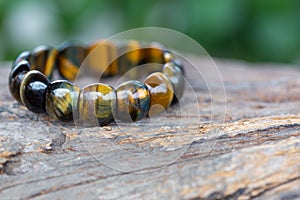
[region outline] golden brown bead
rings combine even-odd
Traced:
[[[74,81],[78,72],[79,68],[86,57],[87,52],[86,48],[83,44],[79,44],[74,42],[67,42],[62,45],[58,48],[59,54],[58,52],[56,63],[57,61],[57,67],[59,72],[61,76],[70,81]]]
[[[138,81],[128,81],[122,84],[116,89],[117,93],[117,107],[115,111],[114,109],[114,117],[122,121],[130,122],[139,120],[144,117],[148,113],[150,106],[150,94],[148,89],[146,85]]]
[[[103,126],[108,124],[114,121],[113,114],[113,109],[116,110],[116,91],[110,86],[105,84],[98,83],[89,85],[84,88],[80,91],[79,100],[79,112],[80,118],[84,125],[94,125],[92,126],[98,125]]]
[[[93,72],[104,77],[113,76],[118,74],[118,62],[117,57],[118,57],[117,53],[117,49],[116,45],[109,41],[105,40],[100,40],[90,45],[88,49],[88,53],[87,62],[90,69]]]
[[[143,54],[146,56],[145,59],[144,63],[163,63],[163,50],[158,47],[154,46],[153,46],[151,47],[150,47],[143,49]]]
[[[132,66],[137,65],[141,60],[141,55],[142,57],[140,49],[141,48],[139,42],[135,40],[132,40],[128,42],[127,49],[126,58]]]
[[[37,70],[39,71],[49,78],[51,78],[52,73],[55,65],[55,60],[58,52],[57,51],[57,50],[52,47],[43,45],[36,47],[31,53],[29,60],[31,67],[32,70]]]
[[[138,41],[134,40],[127,41],[129,42],[125,44],[120,47],[119,50],[120,57],[118,59],[118,64],[119,74],[122,75],[126,73],[127,73],[126,76],[131,79],[136,79],[137,75],[137,70],[133,67],[140,65],[142,60],[141,47]]]
[[[73,119],[73,109],[77,109],[77,105],[78,97],[80,89],[75,85],[67,81],[53,81],[47,88],[47,90],[45,99],[45,106],[47,114],[53,118],[62,121],[72,121]]]
[[[165,109],[169,107],[172,101],[173,97],[173,87],[171,82],[170,81],[163,73],[159,72],[157,72],[150,74],[144,81],[144,82],[147,86],[150,92],[150,106],[156,105],[160,105],[161,106]],[[160,110],[156,112],[153,113],[157,113],[162,111]]]

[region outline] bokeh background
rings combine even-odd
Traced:
[[[151,26],[170,28],[186,34],[199,42],[212,56],[241,59],[253,62],[279,62],[300,64],[300,1],[296,0],[176,0],[71,0],[0,0],[0,60],[12,60],[21,50],[31,49],[40,44],[51,44],[55,46],[66,40],[80,40],[87,43],[104,37],[108,37],[119,32],[138,27]]]

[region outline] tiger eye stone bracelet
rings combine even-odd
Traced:
[[[72,121],[74,114],[84,121],[91,125],[95,125],[94,118],[100,126],[106,125],[117,119],[126,122],[130,122],[139,120],[148,115],[151,106],[157,105],[166,110],[170,105],[175,103],[182,97],[184,88],[184,71],[183,66],[178,58],[171,52],[153,45],[143,46],[138,41],[130,41],[118,46],[112,42],[100,41],[89,45],[84,45],[72,42],[67,42],[56,49],[49,46],[38,46],[34,50],[22,52],[13,62],[11,71],[9,75],[9,88],[12,95],[17,101],[24,105],[31,111],[35,113],[45,113],[55,119],[62,121]],[[102,77],[106,77],[125,74],[124,73],[137,66],[150,63],[157,63],[163,65],[162,71],[152,73],[142,82],[135,80],[128,81],[121,84],[115,88],[109,85],[101,83],[96,83],[88,85],[81,89],[70,81],[75,80],[79,68],[83,62],[93,50],[95,51],[89,60],[88,65],[91,70],[99,68],[103,70]],[[56,68],[64,80],[58,80],[51,82],[53,72]],[[113,60],[107,59],[117,55],[121,55]],[[125,53],[121,54],[120,51],[126,49]],[[101,46],[100,50],[96,47]]]

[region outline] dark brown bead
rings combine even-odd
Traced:
[[[21,99],[20,98],[20,92],[19,94],[20,88],[20,84],[25,74],[29,71],[30,71],[30,66],[28,62],[24,60],[18,62],[10,73],[9,78],[9,88],[12,95],[17,101],[22,103]]]
[[[21,53],[20,53],[16,59],[14,61],[12,65],[12,68],[10,69],[13,69],[17,66],[20,61],[25,61],[23,60],[28,61],[29,61],[31,55],[30,51],[25,51]]]
[[[16,77],[17,75],[18,74],[25,71],[30,71],[30,66],[28,62],[29,61],[22,60],[24,61],[20,61],[11,71],[9,77],[9,79],[12,79]]]
[[[45,112],[45,101],[44,103],[46,89],[49,83],[48,79],[45,75],[40,72],[36,70],[32,70],[32,71],[27,72],[23,78],[20,88],[20,97],[24,105],[31,111],[35,113],[41,113]]]
[[[70,81],[74,81],[78,72],[79,68],[86,57],[87,51],[85,45],[75,42],[67,42],[60,46],[58,50],[59,51],[56,62],[57,63],[57,67],[59,72],[62,77]]]
[[[31,53],[30,59],[29,59],[32,71],[33,70],[37,70],[44,74],[46,76],[50,78],[52,74],[55,65],[55,61],[57,54],[57,50],[52,47],[44,45],[43,45],[36,47]]]
[[[143,63],[163,63],[163,50],[159,47],[153,46],[152,46],[142,49],[142,54],[144,55],[144,59]]]
[[[20,103],[23,104],[23,103],[20,96],[20,89],[21,83],[24,77],[27,72],[22,72],[20,73],[14,78],[12,82],[9,83],[9,85],[10,91],[12,95],[15,99],[16,100]]]

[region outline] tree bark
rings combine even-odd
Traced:
[[[226,94],[226,101],[221,100],[222,88],[216,86],[211,90],[215,93],[213,97],[201,84],[194,84],[194,92],[201,94],[198,100],[187,100],[191,93],[189,89],[185,94],[187,108],[193,109],[199,107],[201,112],[200,116],[189,115],[177,116],[178,104],[170,108],[170,115],[164,119],[168,119],[167,125],[159,120],[145,119],[135,124],[113,124],[106,127],[79,127],[72,123],[61,123],[42,115],[33,114],[13,99],[8,90],[7,81],[10,68],[7,64],[0,68],[0,118],[1,122],[0,137],[0,199],[82,199],[88,197],[94,199],[155,199],[159,198],[170,199],[291,199],[300,198],[300,78],[300,70],[289,66],[279,66],[259,64],[251,65],[243,62],[219,60],[218,64],[224,83]],[[187,77],[191,76],[191,82],[195,81],[187,69]],[[213,113],[210,107],[213,101],[215,107]],[[199,64],[203,61],[195,59]],[[183,123],[177,123],[180,118]]]

